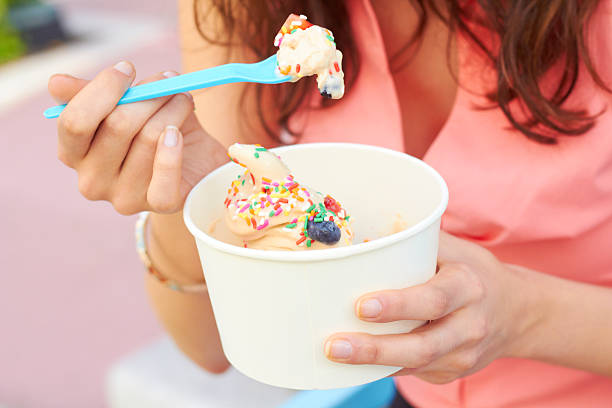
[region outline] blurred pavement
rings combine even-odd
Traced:
[[[149,308],[142,283],[144,270],[134,250],[133,229],[134,218],[116,215],[109,204],[87,202],[78,193],[75,173],[56,160],[56,121],[42,118],[43,110],[54,103],[44,88],[37,85],[28,98],[0,111],[0,125],[3,147],[0,151],[2,170],[0,177],[0,211],[2,218],[0,257],[2,280],[0,287],[0,406],[25,408],[72,407],[104,407],[104,375],[109,364],[123,354],[147,343],[162,332]],[[95,72],[124,58],[135,62],[139,79],[158,71],[180,68],[175,21],[176,17],[175,2],[165,2],[105,0],[87,1],[68,0],[54,3],[69,11],[103,12],[107,15],[115,14],[118,22],[126,19],[155,21],[156,35],[127,49],[114,53],[111,49],[93,60],[91,56],[73,72],[91,78]],[[37,62],[43,70],[47,68],[43,60]]]

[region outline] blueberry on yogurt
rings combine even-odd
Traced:
[[[320,90],[321,95],[330,98],[337,99],[341,97],[344,93],[344,82],[342,78],[338,76],[334,75],[329,75],[323,80],[321,85]]]
[[[320,222],[309,222],[307,228],[308,236],[314,240],[321,242],[328,245],[332,245],[336,243],[340,240],[341,236],[341,232],[337,225],[332,221],[324,221]]]

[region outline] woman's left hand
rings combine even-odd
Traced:
[[[441,232],[438,261],[439,271],[431,280],[424,284],[399,290],[388,290],[370,293],[359,298],[355,306],[357,315],[361,320],[380,323],[402,320],[433,320],[430,324],[422,326],[410,333],[391,335],[373,335],[362,333],[338,333],[330,336],[325,345],[326,356],[333,361],[350,364],[372,364],[405,367],[394,375],[413,375],[432,383],[446,383],[478,371],[496,359],[513,356],[513,342],[525,333],[537,320],[537,313],[529,309],[532,296],[529,286],[519,273],[522,268],[501,263],[485,248]]]

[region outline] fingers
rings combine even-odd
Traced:
[[[182,94],[177,94],[153,115],[133,140],[126,158],[120,170],[116,191],[117,197],[126,195],[137,196],[137,202],[147,201],[147,193],[151,180],[155,155],[158,148],[158,140],[168,124],[178,128],[182,126],[186,119],[193,111],[193,102],[191,98]],[[184,193],[180,192],[181,198]]]
[[[125,159],[133,139],[145,124],[172,96],[167,96],[149,100],[116,106],[108,116],[103,120],[98,129],[87,153],[82,160],[79,168],[79,172],[95,172],[98,185],[109,185],[118,176],[120,168]],[[148,78],[140,83],[146,83],[164,79],[164,75],[160,73]],[[155,140],[158,138],[162,128],[155,133]]]
[[[480,299],[483,295],[484,287],[474,272],[463,264],[446,264],[441,266],[440,270],[431,280],[424,284],[399,290],[386,290],[367,294],[358,299],[356,303],[356,314],[360,319],[375,322],[387,322],[401,320],[435,320],[441,318],[473,301]]]
[[[62,104],[66,103],[72,99],[89,81],[71,76],[66,74],[56,74],[51,76],[48,82],[48,90],[51,95],[58,104]]]
[[[331,360],[348,364],[370,364],[394,366],[410,368],[423,368],[463,344],[465,340],[458,324],[459,319],[449,319],[445,322],[440,321],[428,326],[426,330],[406,334],[392,335],[373,335],[362,333],[339,333],[329,338],[325,345],[325,355]]]
[[[147,193],[147,201],[154,211],[162,213],[170,213],[178,210],[182,202],[179,191],[181,179],[182,155],[183,139],[179,130],[174,126],[167,126],[165,130],[162,134],[157,144],[157,150],[154,161],[152,178]]]
[[[135,73],[133,66],[127,62],[123,61],[103,71],[93,80],[84,86],[70,101],[60,116],[58,122],[59,149],[58,154],[61,160],[73,168],[84,156],[89,149],[90,144],[96,130],[102,121],[115,107],[117,103],[133,81]]]

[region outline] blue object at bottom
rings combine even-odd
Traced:
[[[395,386],[392,378],[385,378],[374,382],[353,387],[329,390],[321,390],[303,391],[298,393],[288,401],[276,408],[383,408],[388,406],[392,401],[395,395]]]

